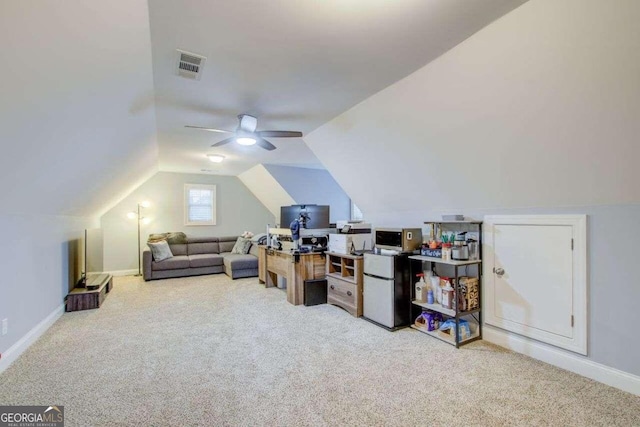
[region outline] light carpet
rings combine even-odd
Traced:
[[[288,305],[284,291],[275,288],[265,289],[255,278],[232,281],[224,274],[197,277],[146,282],[137,277],[116,278],[114,288],[100,309],[65,314],[0,377],[0,404],[23,405],[65,405],[66,426],[302,425],[529,426],[620,426],[640,425],[640,398],[482,341],[458,349],[409,328],[391,333],[331,305],[309,307]]]

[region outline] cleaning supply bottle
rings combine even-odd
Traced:
[[[440,281],[440,277],[434,275],[434,276],[430,277],[431,284],[431,288],[433,292],[434,298],[438,304],[439,303],[441,302],[441,292]]]
[[[420,273],[415,276],[421,278],[415,284],[415,298],[416,302],[426,302],[427,292],[428,287],[424,280],[424,273]]]
[[[442,300],[441,304],[444,308],[453,309],[454,307],[454,290],[448,278],[447,277],[445,281],[446,285],[442,290]]]
[[[433,290],[431,289],[429,289],[427,293],[427,303],[430,304],[434,304],[434,299]]]

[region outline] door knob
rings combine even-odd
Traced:
[[[505,272],[503,268],[494,268],[494,273],[500,277],[502,277],[503,276]]]

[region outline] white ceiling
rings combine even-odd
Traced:
[[[301,138],[269,139],[278,149],[269,152],[256,146],[244,147],[232,143],[213,150],[210,145],[228,136],[185,128],[186,124],[233,130],[237,126],[237,114],[246,113],[258,116],[258,129],[299,130],[306,134],[353,106],[433,60],[491,22],[523,3],[526,0],[383,0],[236,0],[232,1],[190,0],[149,0],[154,83],[154,92],[137,100],[131,109],[135,113],[151,108],[155,103],[161,171],[200,172],[205,169],[212,173],[236,175],[259,163],[319,167],[323,167]],[[184,79],[174,74],[177,47],[206,56],[207,61],[200,81]],[[216,152],[228,157],[221,165],[210,163],[204,155]]]
[[[155,118],[153,108],[131,112],[132,103],[154,91],[151,63],[151,45],[147,3],[143,1],[38,0],[38,2],[0,1],[0,39],[2,43],[2,66],[0,70],[0,183],[0,212],[83,216],[99,214],[115,203],[157,170],[158,152]]]

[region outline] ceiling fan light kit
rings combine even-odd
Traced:
[[[207,156],[211,162],[217,163],[221,163],[225,158],[226,157],[218,154],[208,154]]]
[[[242,145],[249,146],[249,145],[253,145],[256,143],[256,139],[249,137],[237,137],[236,140],[236,142]]]
[[[287,138],[292,137],[303,137],[302,132],[296,131],[267,130],[261,131],[257,131],[257,118],[246,114],[237,115],[239,122],[238,126],[235,131],[231,131],[212,128],[208,128],[197,126],[186,125],[185,127],[215,132],[226,133],[235,133],[234,137],[227,138],[212,145],[212,147],[218,147],[229,143],[235,140],[238,144],[248,146],[256,144],[262,148],[270,151],[277,148],[263,137]]]

